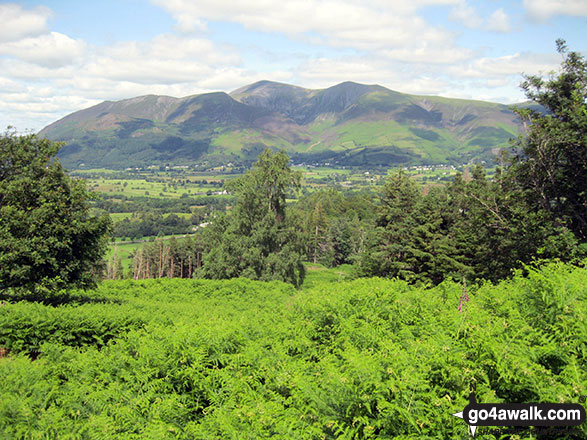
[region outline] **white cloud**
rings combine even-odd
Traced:
[[[502,87],[506,86],[510,84],[510,80],[507,78],[499,78],[497,79],[490,79],[486,81],[486,83],[487,87],[492,88]]]
[[[364,0],[360,3],[369,5],[372,7],[384,9],[388,9],[392,8],[397,12],[401,12],[405,14],[412,14],[423,7],[432,6],[453,6],[462,2],[462,0]]]
[[[456,5],[452,10],[449,16],[449,19],[459,22],[466,27],[471,28],[479,28],[482,26],[483,22],[482,18],[478,15],[474,7],[473,7],[468,4],[463,0]]]
[[[167,34],[157,36],[148,42],[137,42],[133,41],[118,43],[104,48],[99,51],[104,55],[114,58],[121,58],[132,59],[139,62],[141,58],[152,58],[160,60],[197,60],[202,63],[216,65],[225,64],[223,65],[237,64],[241,62],[240,57],[232,47],[220,47],[208,40],[199,38],[183,37]]]
[[[448,92],[449,82],[442,79],[425,76],[421,76],[416,78],[411,78],[395,85],[394,89],[401,92],[419,95],[443,95]]]
[[[216,69],[241,64],[241,59],[237,52],[231,48],[217,46],[208,40],[185,37],[183,38],[171,35],[161,35],[148,42],[128,42],[116,44],[97,51],[86,60],[83,70],[84,76],[145,84],[193,83],[213,75]]]
[[[143,52],[145,55],[161,59],[198,59],[199,61],[214,65],[228,65],[239,64],[242,60],[233,47],[220,47],[208,40],[199,38],[184,38],[168,34],[156,36],[151,42],[144,45]]]
[[[0,43],[15,41],[25,38],[38,36],[48,31],[47,20],[52,16],[52,12],[48,8],[42,7],[38,7],[31,10],[24,10],[19,4],[0,4]]]
[[[553,16],[560,15],[574,16],[583,17],[587,17],[587,1],[583,0],[524,0],[523,4],[526,9],[529,16],[539,21],[543,21],[547,20]]]
[[[478,14],[476,9],[464,0],[460,0],[458,4],[453,7],[449,16],[449,19],[460,23],[466,27],[472,29],[483,29],[494,32],[506,33],[511,31],[510,20],[506,12],[501,8],[495,11],[486,19],[484,19]]]
[[[67,114],[98,103],[98,101],[85,99],[74,93],[65,95],[62,90],[52,86],[24,85],[20,83],[18,87],[0,91],[0,129],[4,129],[7,125],[12,125],[21,131],[32,129],[37,130]],[[5,81],[1,78],[0,85]]]
[[[411,71],[400,71],[378,59],[361,58],[349,59],[337,59],[321,58],[311,60],[300,66],[296,74],[299,79],[299,85],[310,88],[325,88],[341,82],[351,80],[367,84],[378,84],[400,92],[418,94],[440,94],[448,83],[442,79],[434,78]]]
[[[423,65],[408,67],[387,62],[380,58],[328,59],[330,58],[312,59],[298,68],[296,84],[311,88],[325,88],[349,79],[366,84],[378,84],[396,91],[410,94],[443,96],[453,98],[484,100],[505,103],[514,103],[524,100],[524,96],[518,85],[521,80],[520,71],[532,74],[552,70],[556,65],[556,56],[542,56],[527,54],[506,57],[485,58],[457,66]],[[546,57],[547,61],[541,60]]]
[[[177,21],[182,31],[194,31],[204,28],[207,20],[222,20],[240,23],[249,28],[262,31],[295,34],[311,31],[330,32],[347,28],[377,27],[393,16],[412,16],[422,7],[433,5],[454,5],[462,2],[462,0],[367,0],[359,2],[350,0],[282,0],[277,8],[273,0],[202,0],[195,2],[188,0],[151,0],[156,4],[168,11]]]
[[[424,42],[421,46],[412,48],[388,50],[384,50],[379,53],[386,57],[398,61],[411,64],[452,64],[470,59],[474,52],[468,49],[454,48],[447,47],[447,48],[428,47]]]
[[[533,74],[557,69],[561,57],[524,53],[492,58],[478,58],[477,41],[458,44],[456,30],[430,24],[420,12],[427,6],[444,6],[453,19],[466,26],[494,32],[511,32],[509,9],[498,9],[491,15],[481,17],[471,1],[461,0],[282,0],[277,8],[272,0],[151,0],[173,16],[180,32],[159,35],[147,41],[127,41],[98,47],[47,28],[51,11],[45,8],[27,9],[17,5],[0,5],[0,125],[14,124],[21,128],[31,127],[38,129],[72,112],[106,100],[118,100],[146,94],[159,94],[179,97],[219,90],[229,91],[262,79],[291,83],[310,88],[324,88],[347,80],[380,85],[405,93],[497,100],[510,96],[519,97],[517,90],[521,72]],[[582,2],[539,0],[524,5],[536,17],[549,17],[558,13],[580,14]],[[210,41],[221,33],[214,22],[229,22],[257,32],[229,45]],[[259,32],[285,36],[294,41],[282,51],[271,45],[257,47],[255,39]],[[228,32],[219,37],[226,39],[232,37]],[[246,33],[239,29],[239,36]]]
[[[300,82],[304,87],[313,88],[324,88],[340,82],[346,81],[352,78],[354,81],[372,84],[388,76],[390,72],[385,70],[383,65],[373,60],[361,59],[342,59],[319,58],[312,59],[304,63],[298,68],[297,75],[301,80]]]
[[[198,85],[208,91],[217,91],[215,90],[231,91],[241,87],[244,85],[253,83],[262,80],[268,80],[280,82],[287,82],[292,80],[292,73],[287,71],[260,72],[256,71],[249,71],[239,68],[224,68],[214,72],[214,75],[199,81]]]
[[[447,5],[456,7],[467,4],[462,0],[366,0],[361,2],[349,0],[283,0],[277,8],[272,0],[200,0],[196,2],[188,0],[151,0],[172,14],[184,32],[188,29],[187,23],[193,23],[193,30],[202,30],[208,21],[224,21],[238,23],[251,30],[285,34],[294,39],[318,46],[352,49],[373,57],[383,57],[389,62],[446,64],[465,61],[472,56],[472,51],[456,46],[454,34],[446,29],[431,25],[417,13],[420,8],[431,5]]]
[[[285,81],[291,78],[291,73],[284,71],[265,72],[253,71],[240,67],[242,61],[235,48],[216,45],[208,40],[170,35],[160,35],[147,42],[126,42],[104,47],[80,45],[79,57],[72,57],[77,46],[69,47],[66,43],[77,42],[61,34],[50,33],[33,39],[26,39],[0,47],[0,71],[4,76],[0,77],[0,125],[15,125],[19,128],[40,128],[70,113],[95,104],[103,100],[118,100],[146,94],[159,94],[179,97],[206,92],[222,90],[228,91],[268,77],[278,81]],[[64,42],[60,52],[51,51],[53,41]],[[75,58],[76,64],[64,63]],[[20,115],[15,121],[14,115]]]
[[[444,29],[432,26],[416,14],[419,8],[432,4],[455,5],[463,0],[371,0],[364,2],[345,0],[282,0],[277,8],[273,0],[202,0],[195,2],[188,0],[152,0],[170,13],[176,19],[183,31],[187,31],[191,22],[192,30],[201,29],[207,21],[226,21],[240,24],[251,30],[274,33],[281,33],[300,39],[312,38],[325,44],[337,47],[346,47],[366,51],[381,49],[398,49],[415,46],[424,39],[431,48],[454,47],[453,35]]]
[[[55,68],[43,66],[16,59],[4,59],[0,58],[0,69],[4,74],[13,79],[18,81],[37,82],[42,80],[45,81],[52,81],[56,79],[71,77],[79,73],[71,65]]]
[[[192,83],[158,84],[143,84],[135,82],[85,76],[77,76],[65,80],[61,80],[55,83],[55,88],[56,92],[65,93],[73,95],[86,97],[87,100],[96,103],[106,100],[117,100],[150,94],[163,95],[179,97],[186,96],[207,91]],[[87,107],[78,107],[77,110]]]
[[[75,62],[81,59],[84,53],[86,46],[84,42],[80,40],[74,40],[63,34],[54,32],[35,37],[27,38],[16,41],[0,44],[0,55],[9,55],[21,59],[21,60],[48,67],[61,67]]]
[[[110,80],[127,81],[142,84],[169,84],[187,82],[191,82],[199,78],[213,73],[213,69],[207,65],[196,61],[188,62],[183,60],[139,59],[132,57],[124,58],[102,57],[98,57],[84,65],[84,76],[99,78],[105,78]]]
[[[24,89],[26,87],[20,83],[10,78],[0,76],[0,91],[5,91],[9,90],[13,92],[17,92]]]
[[[493,13],[489,18],[487,22],[486,29],[492,31],[496,32],[505,33],[512,31],[510,23],[509,17],[501,7]]]
[[[516,76],[520,81],[521,77],[521,73],[533,75],[536,74],[544,74],[556,70],[560,62],[560,58],[555,55],[535,54],[524,53],[492,58],[480,58],[466,65],[456,65],[449,68],[448,73],[456,78],[480,78],[491,79],[502,78],[506,76]]]

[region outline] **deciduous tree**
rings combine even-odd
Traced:
[[[56,158],[60,145],[33,135],[19,135],[11,130],[0,136],[0,288],[24,287],[31,288],[43,283],[58,287],[69,286],[88,287],[94,284],[107,247],[107,235],[110,225],[110,217],[93,215],[89,202],[91,195],[86,189],[85,182],[69,178]]]
[[[298,286],[303,282],[304,270],[302,259],[304,248],[300,223],[288,218],[286,207],[286,196],[289,190],[299,188],[300,174],[289,167],[289,158],[285,152],[274,153],[266,149],[260,156],[250,171],[229,183],[227,187],[230,192],[236,195],[236,202],[229,216],[221,216],[212,221],[204,232],[209,249],[203,256],[203,265],[198,274],[206,278],[219,279],[243,276],[251,279],[268,280],[282,280]]]

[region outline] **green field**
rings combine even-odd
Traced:
[[[203,186],[190,183],[189,180],[185,183],[178,184],[175,180],[164,181],[166,180],[156,182],[142,179],[134,179],[130,180],[120,179],[109,179],[105,177],[101,179],[87,179],[88,185],[93,191],[101,193],[109,193],[123,195],[130,197],[150,196],[157,197],[177,198],[183,195],[191,195],[206,194],[206,192],[211,190],[211,186]]]
[[[368,279],[341,282],[317,268],[311,286],[300,290],[279,282],[256,282],[244,279],[221,281],[169,279],[103,282],[96,291],[57,293],[40,303],[23,301],[39,298],[21,293],[4,294],[0,312],[0,431],[5,439],[69,438],[81,439],[470,439],[465,422],[452,416],[468,403],[470,383],[476,383],[476,398],[481,403],[556,402],[576,403],[587,391],[587,325],[587,269],[553,264],[495,285],[488,284],[467,290],[469,301],[464,301],[462,286],[448,281],[434,288],[415,287],[399,281]],[[502,437],[479,426],[476,438],[495,440]],[[539,439],[536,430],[525,427],[515,439]],[[581,425],[576,436],[556,438],[586,438],[587,425]]]
[[[131,218],[133,215],[134,214],[130,212],[127,212],[123,213],[110,213],[110,216],[113,221],[119,221],[127,218]]]
[[[121,260],[124,271],[129,270],[132,261],[131,254],[134,254],[136,250],[144,244],[142,240],[141,242],[134,242],[130,243],[120,242],[114,243],[109,245],[108,251],[105,257],[107,261],[111,261],[114,257],[115,253],[120,260]]]
[[[85,178],[89,188],[96,192],[114,195],[123,195],[129,197],[176,198],[188,196],[205,195],[209,192],[214,193],[222,191],[222,183],[231,180],[240,175],[221,172],[202,172],[184,171],[172,173],[151,171],[147,172],[126,171],[88,170],[86,171],[77,171],[76,175]],[[302,173],[302,186],[311,189],[317,187],[345,182],[351,189],[360,189],[370,187],[377,181],[382,179],[390,172],[394,172],[397,168],[387,169],[383,168],[366,170],[359,168],[292,166],[294,170]],[[427,166],[411,166],[404,169],[418,181],[424,183],[428,180],[439,180],[445,176],[453,176],[458,171],[463,171],[466,167],[455,168],[450,166],[431,165]],[[208,183],[202,185],[203,180]]]
[[[122,213],[110,213],[110,217],[111,217],[113,221],[119,221],[124,219],[129,218],[129,219],[133,217],[133,213],[129,212],[126,212]],[[166,217],[172,214],[185,219],[189,219],[192,215],[189,213],[168,213],[163,216]]]

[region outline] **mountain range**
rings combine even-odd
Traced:
[[[489,162],[500,148],[508,146],[510,139],[517,137],[520,128],[517,116],[510,106],[488,102],[403,94],[380,86],[345,82],[326,89],[310,89],[268,81],[262,81],[237,89],[229,94],[222,92],[209,93],[179,98],[149,95],[114,102],[108,101],[71,114],[45,127],[38,135],[65,143],[58,156],[67,168],[92,167],[121,168],[150,165],[232,164],[249,164],[263,148],[285,149],[295,162],[366,166],[410,164],[465,163],[485,160]]]

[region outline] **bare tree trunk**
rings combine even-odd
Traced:
[[[143,248],[141,247],[137,252],[135,255],[134,260],[134,274],[133,278],[136,280],[140,279],[143,263]]]
[[[118,251],[117,247],[115,247],[113,257],[111,270],[111,274],[112,278],[110,279],[119,279],[119,275],[118,271],[119,261]],[[120,278],[122,278],[121,275]]]
[[[162,241],[160,241],[159,246],[159,258],[158,267],[159,265],[158,272],[158,278],[161,278],[163,274],[163,245]]]
[[[113,279],[112,276],[112,268],[113,264],[111,259],[109,259],[106,266],[106,279]]]
[[[318,240],[318,225],[316,225],[315,230],[315,237],[314,252],[314,256],[313,261],[315,265],[317,262],[317,258]]]
[[[168,273],[168,277],[170,278],[174,278],[175,276],[175,260],[172,255],[169,258],[169,266],[170,268]]]

